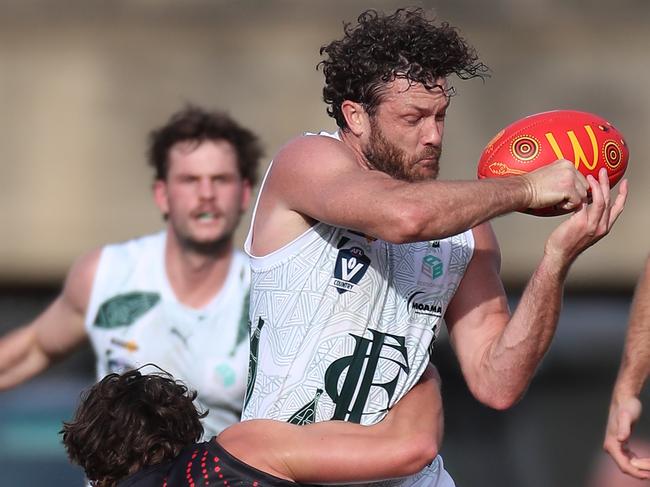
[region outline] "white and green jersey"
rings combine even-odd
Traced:
[[[289,244],[265,256],[252,256],[250,250],[252,229],[255,221],[255,211],[245,248],[250,258],[252,272],[250,306],[251,334],[251,356],[243,419],[266,418],[301,424],[334,419],[370,424],[380,421],[388,410],[416,384],[427,365],[446,310],[458,287],[473,254],[474,244],[473,233],[469,231],[445,239],[398,245],[367,237],[357,232],[319,222]],[[453,487],[454,483],[443,467],[440,456],[419,474],[372,485],[422,487]]]
[[[418,381],[429,361],[430,353],[448,305],[455,293],[473,253],[474,242],[471,230],[445,239],[405,244],[394,244],[371,238],[357,232],[319,222],[284,247],[265,256],[253,256],[250,251],[251,231],[245,244],[252,270],[250,304],[251,336],[251,357],[243,419],[264,418],[283,420],[298,424],[335,419],[373,425]],[[255,221],[255,210],[251,230]]]
[[[429,361],[429,354],[443,320],[446,309],[456,290],[472,255],[473,239],[471,231],[442,240],[397,245],[369,238],[356,232],[328,225],[320,222],[282,249],[263,257],[251,257],[252,274],[250,312],[252,331],[249,382],[242,419],[265,418],[284,420],[299,424],[334,419],[371,424],[380,420],[389,408],[417,382]]]
[[[250,274],[248,260],[242,252],[235,252],[228,275],[221,290],[205,307],[198,309],[187,307],[178,301],[167,279],[164,261],[166,232],[156,234],[104,247],[98,264],[86,317],[86,328],[97,357],[97,375],[99,380],[109,372],[120,372],[150,363],[157,365],[198,392],[197,406],[210,412],[203,421],[205,438],[209,438],[230,425],[239,421],[245,389],[249,351],[248,330],[248,297]]]

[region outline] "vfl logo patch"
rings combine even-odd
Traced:
[[[330,284],[337,288],[339,295],[348,291],[353,291],[354,288],[365,274],[370,264],[370,260],[365,254],[363,250],[358,247],[351,247],[353,248],[339,250],[334,271],[334,276],[331,280]]]

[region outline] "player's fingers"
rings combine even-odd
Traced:
[[[638,469],[646,471],[650,471],[650,458],[633,458],[630,460],[630,464],[634,467]]]
[[[587,179],[583,174],[576,170],[577,174],[577,178],[580,184],[586,195],[590,188],[590,185]]]
[[[630,458],[626,454],[623,449],[621,444],[612,438],[607,438],[604,445],[604,450],[610,455],[617,465],[621,471],[631,474],[636,469],[630,462]]]
[[[592,202],[590,206],[589,217],[589,224],[595,232],[597,226],[600,224],[603,214],[605,211],[605,202],[603,193],[599,183],[593,176],[589,175],[586,178],[590,185]]]
[[[605,451],[609,454],[623,473],[630,475],[639,479],[646,479],[650,478],[650,472],[637,467],[631,462],[635,461],[632,457],[633,453],[629,452],[623,444],[613,441],[610,443],[606,442],[604,446]]]
[[[609,207],[611,198],[609,179],[607,171],[605,168],[600,168],[598,175],[598,179],[605,201],[606,207]]]
[[[617,420],[617,428],[616,437],[619,442],[624,442],[628,440],[630,436],[631,432],[632,419],[630,413],[624,410],[619,413]]]
[[[620,183],[618,194],[613,204],[610,209],[610,213],[608,225],[610,229],[614,224],[623,210],[627,199],[628,191],[628,182],[626,178]]]
[[[555,164],[554,168],[558,168],[556,174],[556,178],[560,178],[565,186],[565,191],[564,200],[556,206],[564,210],[573,211],[581,207],[581,205],[587,202],[587,196],[589,185],[586,181],[584,176],[580,172],[576,170],[574,164],[567,160],[558,160]]]

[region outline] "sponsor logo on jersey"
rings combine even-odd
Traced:
[[[428,299],[424,296],[424,292],[419,291],[412,294],[409,298],[407,303],[408,309],[410,314],[429,316],[438,318],[442,317],[442,306],[441,306],[435,302]]]
[[[429,255],[424,256],[422,267],[422,273],[428,276],[433,280],[434,280],[442,276],[444,272],[444,267],[441,259],[433,255]]]
[[[370,264],[370,260],[361,248],[357,247],[339,250],[335,264],[334,275],[329,284],[334,286],[340,294],[353,290],[365,274]]]

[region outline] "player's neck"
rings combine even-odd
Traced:
[[[233,240],[228,240],[212,254],[200,253],[182,246],[171,232],[169,231],[165,248],[165,270],[171,287],[178,300],[185,305],[194,308],[200,308],[208,304],[221,289],[228,275],[233,256]]]
[[[352,132],[348,131],[341,130],[340,133],[341,141],[354,153],[357,163],[362,167],[367,169],[371,169],[372,165],[368,161],[364,153],[362,143],[359,137],[355,136]]]

